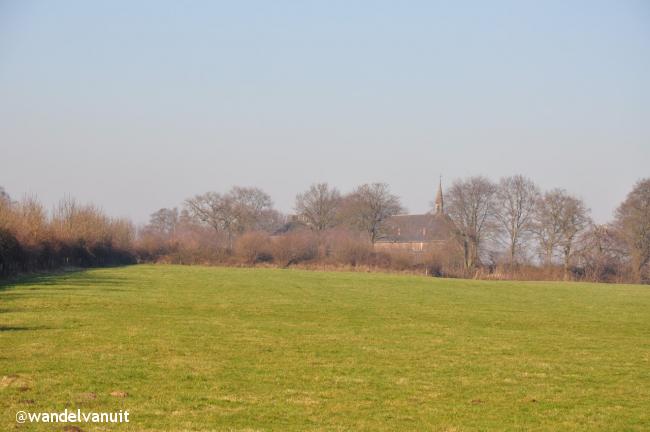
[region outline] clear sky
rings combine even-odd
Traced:
[[[496,179],[521,172],[545,188],[562,187],[585,199],[597,221],[605,222],[638,178],[650,176],[650,1],[447,1],[223,1],[0,1],[0,182],[14,198],[32,192],[49,206],[66,194],[101,205],[108,213],[144,222],[155,209],[179,205],[185,198],[208,190],[225,191],[233,185],[256,185],[269,192],[280,210],[291,211],[295,194],[317,181],[327,181],[345,191],[363,182],[387,181],[412,213],[429,210],[439,174],[446,183],[457,177],[480,174]]]

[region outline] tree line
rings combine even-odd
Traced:
[[[422,272],[441,276],[513,279],[553,279],[619,282],[650,282],[650,178],[639,181],[617,209],[612,222],[595,225],[583,200],[562,189],[543,191],[531,180],[519,174],[495,181],[481,176],[456,179],[445,192],[445,216],[453,228],[447,241],[423,253],[380,250],[373,245],[386,237],[389,218],[406,212],[399,199],[385,183],[364,184],[345,194],[325,182],[316,184],[296,196],[292,215],[286,215],[273,208],[272,197],[257,187],[234,187],[226,192],[211,191],[189,198],[178,207],[160,209],[151,215],[150,222],[136,230],[128,220],[109,218],[95,206],[81,205],[70,199],[63,200],[50,216],[33,197],[13,202],[3,190],[0,200],[0,274],[69,265],[80,266],[110,265],[133,262],[162,262],[190,264],[256,265],[359,268]]]
[[[356,266],[402,270],[427,270],[442,276],[563,279],[603,281],[647,281],[650,256],[650,179],[639,181],[616,212],[614,220],[606,224],[595,224],[584,201],[562,189],[543,191],[532,181],[520,174],[495,181],[479,176],[455,180],[445,193],[446,214],[453,223],[453,235],[449,242],[424,254],[416,255],[403,252],[378,252],[372,245],[385,236],[387,220],[405,211],[398,197],[383,183],[363,184],[346,195],[326,183],[315,184],[296,196],[293,215],[287,216],[273,209],[271,198],[259,188],[235,188],[224,194],[210,192],[187,199],[181,209],[161,209],[152,215],[151,222],[141,231],[140,256],[148,259],[182,263],[205,262],[290,265],[299,263]]]
[[[68,266],[77,267],[85,267],[127,264],[136,262],[135,249],[135,229],[130,220],[107,217],[101,209],[92,205],[83,205],[71,198],[65,198],[49,213],[35,197],[28,196],[19,201],[13,201],[4,189],[0,187],[0,276],[4,276],[41,270],[52,270]]]

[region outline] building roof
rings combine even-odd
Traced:
[[[377,242],[399,243],[422,242],[444,241],[450,237],[453,227],[451,220],[445,214],[436,214],[428,213],[419,215],[400,215],[394,216],[387,220],[384,232],[384,236]]]

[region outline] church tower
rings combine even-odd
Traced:
[[[435,199],[435,213],[436,215],[440,215],[444,214],[444,210],[443,197],[441,182],[441,176],[440,178],[438,188]]]

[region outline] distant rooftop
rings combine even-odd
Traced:
[[[385,235],[377,242],[388,243],[430,242],[437,241],[442,241],[449,238],[452,228],[452,223],[448,217],[443,214],[438,214],[429,213],[418,215],[399,215],[391,217],[387,222]]]

